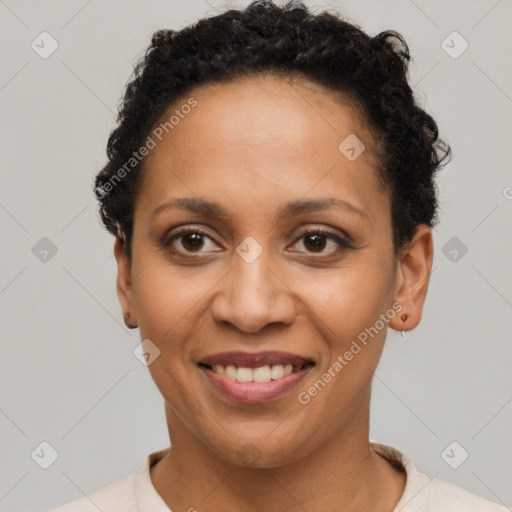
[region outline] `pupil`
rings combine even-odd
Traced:
[[[183,244],[186,249],[189,249],[193,251],[196,250],[200,249],[203,243],[202,236],[201,234],[195,233],[191,233],[193,234],[186,235],[184,238],[185,242]],[[192,239],[192,243],[188,242]]]
[[[324,236],[322,235],[310,235],[304,240],[314,240],[312,244],[308,244],[313,247],[313,251],[321,251],[325,246],[326,241]],[[307,241],[305,245],[308,245]]]
[[[188,250],[194,251],[200,249],[203,244],[202,235],[197,233],[192,233],[184,237],[185,242],[183,243],[184,247]],[[314,251],[322,251],[325,246],[326,242],[324,235],[308,235],[305,240],[306,246]]]

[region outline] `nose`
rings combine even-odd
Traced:
[[[265,250],[254,262],[248,263],[238,255],[234,256],[234,266],[219,283],[220,288],[211,305],[212,316],[217,323],[227,322],[247,333],[256,333],[269,324],[279,324],[290,325],[293,321],[295,314],[295,303],[290,285],[280,275],[276,265],[269,266],[270,261],[265,255]]]

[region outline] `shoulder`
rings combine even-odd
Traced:
[[[137,472],[119,479],[109,485],[61,506],[50,512],[137,512],[141,510],[149,510],[153,512],[171,512],[156,491],[151,480],[150,467],[163,457],[169,449],[167,448],[149,454]]]
[[[133,474],[124,477],[101,489],[95,491],[51,511],[52,512],[98,512],[99,509],[103,512],[137,512],[134,494],[134,481],[135,475]]]
[[[371,443],[373,449],[388,460],[392,466],[398,470],[406,472],[407,477],[405,489],[393,512],[511,512],[508,508],[489,501],[449,482],[435,478],[431,478],[426,474],[418,471],[411,459],[393,447],[375,443]]]
[[[433,479],[430,483],[430,498],[432,505],[432,510],[456,512],[508,512],[509,509],[496,503],[491,502],[449,482]],[[425,475],[428,482],[430,480]]]

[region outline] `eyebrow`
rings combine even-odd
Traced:
[[[370,221],[369,217],[366,212],[351,203],[339,198],[319,198],[317,199],[302,199],[288,202],[282,205],[278,213],[278,217],[286,218],[316,211],[326,210],[332,208],[344,209],[346,211],[357,214],[368,221]],[[179,209],[207,216],[222,218],[226,218],[231,215],[218,203],[204,199],[198,198],[177,198],[169,201],[159,206],[152,212],[151,217],[154,217],[163,211],[169,209]]]

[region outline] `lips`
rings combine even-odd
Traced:
[[[211,384],[224,395],[235,401],[253,404],[276,399],[290,391],[298,385],[315,364],[313,360],[293,354],[282,352],[267,351],[256,353],[238,352],[220,353],[205,357],[198,364],[199,368],[203,371]]]
[[[227,366],[232,365],[237,367],[250,368],[257,368],[263,366],[284,365],[289,365],[302,367],[307,364],[314,364],[314,361],[291,353],[272,351],[267,351],[256,353],[240,352],[230,352],[220,353],[205,357],[198,363],[211,367],[215,365]]]

